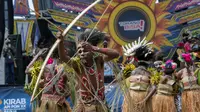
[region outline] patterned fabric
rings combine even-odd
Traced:
[[[30,52],[31,54],[32,46],[31,37],[33,29],[34,21],[32,20],[15,20],[14,23],[14,34],[21,34],[21,38],[22,48],[23,51],[27,51],[25,52],[29,54]]]

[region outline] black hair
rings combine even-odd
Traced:
[[[170,75],[170,77],[175,70],[171,68],[165,68],[164,72],[166,75]]]
[[[191,35],[187,32],[183,32],[185,33],[182,33],[182,37],[189,37]]]
[[[182,35],[183,39],[182,39],[184,43],[189,42],[191,42],[191,37],[190,36],[191,34],[190,33],[185,31],[185,32],[182,33]]]
[[[86,29],[84,33],[83,33],[78,37],[79,41],[86,41],[90,43],[91,45],[96,46],[101,42],[104,41],[105,35],[105,34],[96,29],[92,30],[93,29]]]
[[[55,42],[56,40],[57,39],[53,37],[48,39],[44,37],[43,37],[41,38],[40,38],[38,42],[37,47],[41,49],[44,48],[48,48],[49,50],[44,54],[45,55],[41,57],[45,58],[51,48]],[[55,50],[52,55],[53,58],[58,58],[59,57],[58,53],[58,49],[55,49]]]
[[[38,40],[37,47],[41,49],[44,48],[48,48],[52,46],[56,40],[56,38],[52,37],[48,38],[44,37],[42,37]]]
[[[146,46],[142,46],[136,50],[135,57],[139,60],[148,61],[153,59],[154,55],[154,51],[149,48]]]

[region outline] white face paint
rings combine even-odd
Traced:
[[[162,64],[163,64],[162,61],[155,61],[154,64],[155,68],[161,68]]]

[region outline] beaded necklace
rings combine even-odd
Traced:
[[[93,57],[93,65],[90,67],[86,67],[81,61],[81,64],[84,70],[86,76],[86,80],[84,76],[83,79],[85,79],[89,85],[89,88],[93,90],[91,91],[93,91],[95,96],[98,96],[98,94],[102,88],[99,87],[100,84],[99,83],[103,81],[99,75],[102,75],[98,73],[97,66],[95,59],[95,57]],[[97,88],[96,89],[98,90],[95,90],[94,86],[92,85],[91,80],[89,76],[95,76],[97,84]],[[92,101],[95,99],[93,98],[90,100]],[[84,85],[86,86],[85,82]]]

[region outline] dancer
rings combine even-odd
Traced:
[[[78,42],[77,51],[78,55],[74,58],[70,60],[69,56],[67,56],[64,52],[63,38],[60,31],[57,35],[58,36],[56,37],[61,39],[61,43],[59,45],[59,54],[61,59],[68,64],[73,67],[77,74],[77,78],[80,83],[79,84],[79,92],[80,98],[79,98],[76,106],[75,107],[75,112],[107,112],[108,110],[107,106],[105,105],[104,84],[104,62],[106,62],[118,57],[119,56],[118,52],[112,49],[106,48],[100,48],[96,46],[102,41],[105,36],[106,35],[96,29],[92,30],[88,29],[78,37]]]
[[[158,72],[161,72],[162,70],[162,66],[164,62],[163,63],[164,57],[164,56],[163,52],[159,51],[157,53],[156,51],[155,57],[154,66]]]
[[[182,55],[181,54],[186,52],[190,52],[191,48],[191,47],[190,43],[191,45],[192,36],[191,32],[187,29],[182,33],[182,42],[178,43],[177,47],[177,51],[176,51],[178,55]]]
[[[196,61],[199,61],[200,59],[200,41],[198,37],[198,34],[194,34],[192,37],[192,43],[190,52],[193,52],[195,54],[196,58],[195,62]]]
[[[40,90],[44,87],[44,91],[42,93],[41,98],[40,96],[38,100],[37,98],[37,104],[34,105],[32,110],[38,112],[47,112],[45,111],[52,112],[70,112],[71,110],[69,105],[66,101],[66,98],[69,97],[70,93],[69,88],[67,82],[67,77],[68,73],[65,68],[67,66],[65,66],[59,62],[58,57],[58,53],[54,52],[53,56],[49,59],[44,71],[42,79],[39,85],[40,87],[39,91]],[[51,41],[47,41],[46,45],[48,45],[48,46],[42,46],[47,48],[40,49],[39,52],[34,58],[27,68],[26,71],[26,73],[31,73],[32,79],[31,83],[24,89],[27,90],[29,94],[32,94],[37,78],[38,75],[45,56],[47,55],[48,48],[47,47],[54,42]],[[50,80],[54,77],[55,77],[51,82]],[[45,43],[41,43],[41,45],[43,44]]]
[[[199,112],[200,110],[200,103],[199,105],[200,99],[200,87],[197,83],[197,77],[194,73],[195,68],[194,64],[195,56],[191,53],[184,53],[180,55],[179,59],[180,61],[185,63],[185,67],[179,71],[176,75],[178,79],[180,79],[183,84],[183,89],[184,89],[182,93],[182,112]]]
[[[160,82],[157,87],[157,94],[153,97],[152,104],[153,112],[176,112],[176,108],[174,98],[176,92],[175,91],[175,80],[173,80],[173,74],[176,68],[177,68],[177,64],[172,61],[173,60],[168,60],[163,67],[164,69],[164,75],[161,76]]]
[[[154,66],[148,69],[148,71],[150,71],[152,75],[151,76],[151,80],[150,80],[152,85],[157,86],[159,82],[162,75],[163,75],[163,71],[162,66],[164,62],[163,61],[164,56],[162,52],[161,51],[157,51],[159,52],[156,52],[154,57],[155,57],[154,61],[155,60],[153,64]]]
[[[152,112],[152,110],[151,101],[149,100],[143,104],[144,103],[138,103],[140,102],[145,98],[148,93],[148,91],[150,88],[150,81],[151,73],[147,70],[149,65],[150,65],[150,61],[153,57],[154,53],[152,49],[148,46],[152,44],[153,43],[147,43],[147,40],[146,42],[145,38],[141,41],[140,42],[140,37],[137,43],[137,41],[136,41],[131,44],[126,45],[125,48],[123,45],[124,55],[129,56],[133,56],[138,60],[138,64],[137,68],[130,73],[130,85],[129,90],[125,93],[124,97],[123,110],[121,111],[126,112]]]

